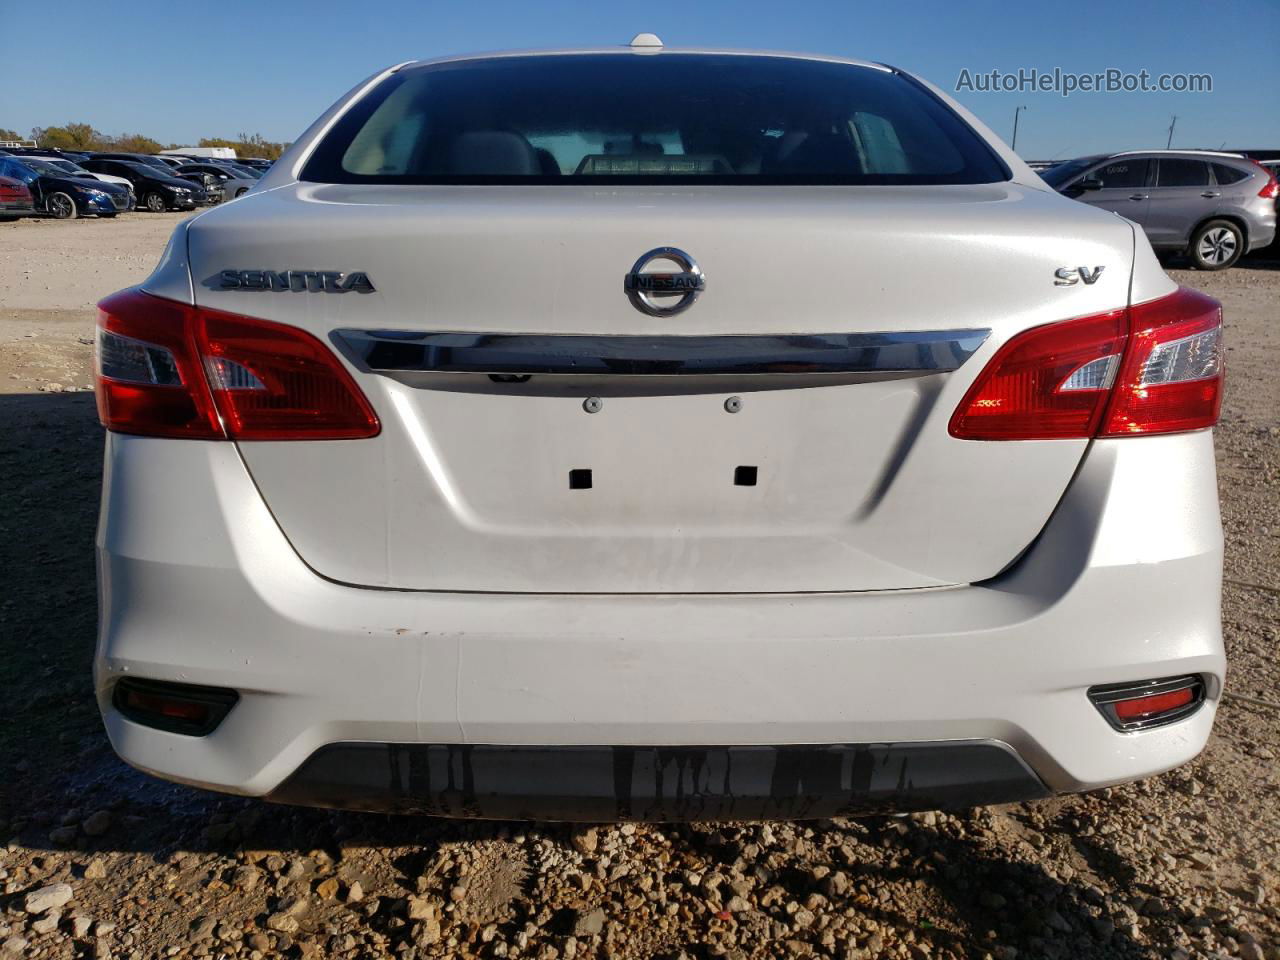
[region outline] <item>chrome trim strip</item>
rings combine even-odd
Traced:
[[[639,376],[787,374],[839,374],[885,372],[948,372],[958,368],[988,339],[989,329],[863,333],[699,336],[632,336],[519,334],[340,329],[333,335],[350,349],[356,360],[376,372],[467,373],[497,375],[614,375]]]

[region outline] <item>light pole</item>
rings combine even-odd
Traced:
[[[1166,148],[1167,149],[1171,148],[1172,137],[1176,126],[1176,122],[1178,118],[1177,115],[1172,115],[1170,125],[1168,129],[1168,136]]]
[[[1025,105],[1016,107],[1015,112],[1011,149],[1016,152],[1016,145],[1018,126],[1018,120],[1020,112],[1028,108]]]

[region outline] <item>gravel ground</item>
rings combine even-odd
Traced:
[[[0,567],[0,634],[5,638],[0,733],[0,859],[0,960],[12,957],[169,957],[521,958],[890,957],[927,958],[1280,957],[1280,711],[1254,701],[1280,701],[1276,648],[1280,611],[1280,456],[1280,265],[1259,259],[1222,275],[1172,270],[1177,279],[1222,299],[1228,315],[1230,380],[1217,446],[1228,549],[1224,617],[1231,670],[1214,737],[1198,761],[1159,778],[1097,793],[967,812],[792,824],[563,827],[392,818],[277,807],[156,782],[120,764],[104,739],[91,696],[89,670],[95,622],[92,540],[100,477],[100,434],[88,392],[93,298],[145,275],[178,216],[136,214],[111,223],[30,221],[0,228]]]

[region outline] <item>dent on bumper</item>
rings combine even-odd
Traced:
[[[997,740],[1009,745],[1051,791],[1085,789],[1156,773],[1193,758],[1208,737],[1225,667],[1219,619],[1221,552],[1211,435],[1096,441],[1052,520],[1017,565],[992,582],[964,587],[862,594],[719,596],[562,596],[441,594],[357,589],[325,581],[303,565],[280,532],[230,444],[110,436],[99,553],[102,614],[96,670],[100,702],[113,745],[129,763],[173,779],[249,795],[271,795],[320,749],[341,742],[625,747],[787,744],[884,744],[944,740]],[[139,726],[110,709],[110,687],[125,675],[236,688],[242,700],[212,736],[192,739]],[[1209,700],[1195,716],[1165,728],[1127,735],[1113,732],[1084,694],[1089,686],[1188,673],[1206,675]]]

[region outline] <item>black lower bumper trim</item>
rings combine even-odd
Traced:
[[[666,747],[543,746],[340,743],[323,746],[267,799],[276,802],[393,813],[496,819],[601,822],[620,820],[650,821],[803,819],[912,810],[958,808],[1039,798],[1049,791],[1006,743],[984,740],[904,743],[770,746]]]

